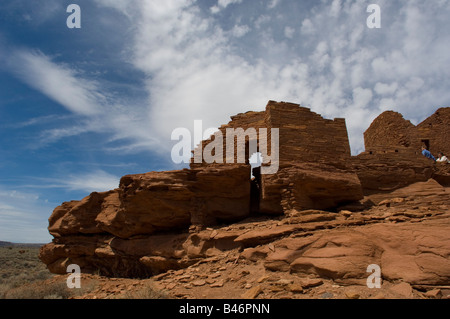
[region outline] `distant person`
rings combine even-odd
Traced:
[[[422,155],[430,159],[431,159],[436,162],[436,158],[432,155],[430,151],[429,152],[425,146],[422,146]]]
[[[439,157],[436,161],[436,162],[441,163],[450,163],[450,162],[446,156],[441,152],[439,153]]]

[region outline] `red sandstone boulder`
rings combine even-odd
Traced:
[[[450,236],[448,232],[450,221],[449,191],[433,180],[422,183],[417,183],[389,194],[378,194],[373,199],[379,205],[362,214],[363,223],[354,223],[358,226],[344,228],[337,226],[345,224],[354,218],[360,218],[358,214],[343,214],[347,220],[339,222],[339,216],[333,221],[327,221],[323,227],[331,229],[317,231],[308,237],[286,238],[273,242],[275,249],[271,251],[264,247],[245,252],[249,259],[263,255],[266,268],[273,271],[289,271],[293,273],[312,275],[348,284],[355,283],[364,284],[368,276],[366,269],[370,264],[380,265],[383,279],[391,281],[401,280],[414,285],[447,285],[450,281]],[[289,219],[289,223],[295,222],[295,217]],[[301,216],[301,211],[295,215]]]
[[[195,195],[195,209],[191,209],[192,213],[193,223],[198,223],[202,225],[209,225],[212,218],[212,225],[217,221],[228,222],[239,221],[249,216],[250,210],[250,189],[251,165],[214,165],[197,169],[192,169],[195,174],[195,181],[190,189]]]
[[[298,211],[293,209],[280,219],[274,220],[269,219],[247,220],[237,224],[191,233],[185,232],[144,235],[126,239],[104,234],[68,235],[56,238],[53,242],[42,247],[40,257],[52,272],[64,274],[68,265],[74,263],[79,264],[84,272],[99,272],[104,275],[126,277],[146,277],[170,270],[184,268],[208,257],[219,256],[224,252],[241,249],[241,257],[252,263],[262,262],[267,270],[327,278],[340,283],[365,285],[368,276],[367,267],[372,264],[380,265],[383,280],[408,282],[412,285],[447,285],[450,281],[450,239],[448,231],[450,224],[450,192],[431,179],[425,183],[418,183],[389,194],[382,194],[373,199],[375,204],[371,209],[356,213],[346,211],[335,213],[317,210]]]
[[[123,238],[127,238],[134,235],[151,234],[157,231],[165,231],[173,229],[177,229],[188,228],[190,224],[190,212],[189,212],[191,201],[194,195],[190,189],[191,180],[194,178],[193,173],[186,170],[181,171],[163,172],[155,172],[138,175],[131,175],[125,176],[121,179],[119,196],[120,204],[120,209],[106,211],[99,214],[97,221],[101,224],[101,228],[111,234]]]
[[[434,168],[432,177],[443,186],[448,187],[450,187],[450,164],[443,163],[439,163],[434,166]]]
[[[307,238],[285,239],[276,243],[276,252],[269,253],[265,261],[266,268],[275,271],[286,271],[317,276],[323,278],[330,278],[337,282],[364,284],[368,276],[366,270],[369,265],[376,264],[380,266],[383,278],[390,281],[400,280],[417,285],[442,285],[448,283],[450,279],[450,239],[445,227],[440,226],[441,221],[418,224],[379,224],[360,227],[351,231],[347,229],[343,230],[336,229],[328,231],[323,231]],[[446,227],[450,226],[448,222]]]
[[[94,192],[82,200],[78,201],[65,202],[60,206],[55,209],[49,219],[49,227],[48,227],[50,234],[56,237],[78,234],[91,234],[102,233],[103,231],[96,220],[97,216],[104,210],[108,212],[112,210],[118,210],[120,205],[118,197],[118,190],[101,193]]]
[[[217,221],[233,221],[242,219],[248,216],[250,212],[250,165],[224,165],[198,169],[166,172],[155,172],[138,175],[129,175],[122,178],[119,189],[103,193],[93,193],[81,201],[75,201],[64,203],[55,209],[49,220],[49,231],[54,237],[79,234],[109,233],[118,237],[127,238],[135,235],[150,234],[155,232],[188,229],[191,224],[207,225],[213,224]]]
[[[424,182],[430,179],[433,174],[433,161],[427,159],[421,155],[418,155],[392,152],[391,153],[376,154],[364,153],[352,158],[353,167],[362,185],[365,195],[376,193],[390,192],[417,182]]]

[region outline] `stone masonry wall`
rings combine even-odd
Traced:
[[[318,162],[340,167],[345,166],[351,156],[349,141],[345,121],[344,119],[328,120],[306,108],[301,107],[297,104],[287,103],[278,103],[270,101],[267,107],[267,118],[271,128],[280,128],[280,139],[279,143],[280,147],[280,165],[292,163],[307,162],[317,163]]]

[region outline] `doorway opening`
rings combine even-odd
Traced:
[[[430,140],[423,140],[421,141],[423,146],[425,146],[427,150],[430,150]]]
[[[250,197],[251,195],[250,204],[250,210],[252,214],[259,213],[260,208],[261,188],[261,167],[263,160],[261,153],[258,152],[251,155],[249,159],[249,162],[251,166],[251,188]]]
[[[262,164],[263,161],[262,154],[259,152],[252,154],[249,159],[249,164],[251,165],[252,169],[252,173],[251,178],[255,177],[253,174],[253,169],[258,168],[260,168]]]

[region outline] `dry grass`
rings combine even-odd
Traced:
[[[170,299],[170,297],[163,291],[154,288],[154,287],[150,285],[142,288],[138,290],[126,292],[125,294],[117,296],[117,299]]]
[[[4,298],[8,296],[8,292],[24,285],[39,281],[48,279],[52,277],[52,274],[48,271],[46,267],[38,258],[39,248],[37,247],[29,247],[12,246],[8,247],[0,247],[0,298]]]
[[[38,259],[39,247],[35,246],[11,246],[9,247],[0,247],[0,299],[62,299],[70,297],[72,293],[67,287],[65,283],[57,283],[42,285],[37,284],[53,277],[44,264]]]
[[[56,276],[49,272],[45,264],[38,259],[39,247],[27,247],[11,246],[9,247],[0,247],[0,299],[65,299],[82,296],[95,290],[101,286],[95,279],[85,282],[80,289],[68,289],[65,279],[62,283],[58,278],[52,279]],[[157,289],[153,285],[149,284],[139,289],[130,291],[113,297],[119,299],[165,299],[169,298],[167,294]]]
[[[72,292],[68,289],[66,284],[60,282],[58,283],[53,283],[45,285],[38,286],[34,285],[26,285],[11,289],[8,290],[4,295],[4,299],[66,299],[72,296]]]

